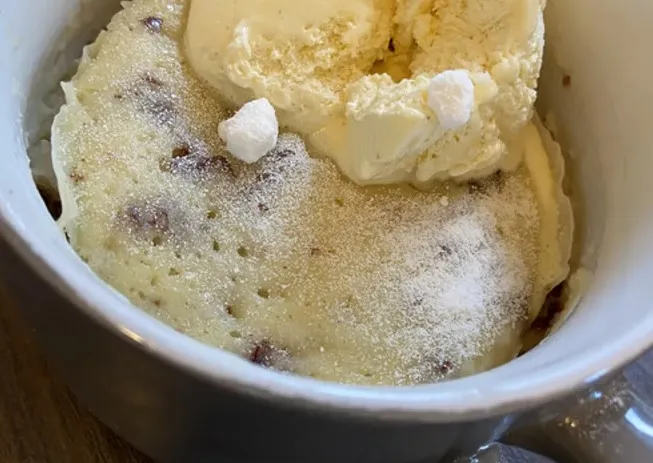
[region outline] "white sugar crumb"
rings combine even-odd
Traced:
[[[217,132],[227,113],[184,65],[180,47],[184,1],[134,1],[114,20],[98,46],[92,48],[74,81],[76,99],[56,118],[54,154],[67,177],[59,180],[73,190],[79,210],[76,220],[65,225],[75,250],[102,278],[140,307],[184,333],[264,365],[327,380],[364,384],[414,384],[438,381],[491,368],[513,357],[519,350],[537,270],[539,221],[535,199],[524,173],[500,174],[471,185],[446,184],[427,194],[407,186],[361,188],[344,179],[330,161],[309,157],[301,138],[283,133],[269,154],[253,165],[231,158]],[[160,33],[149,29],[142,18],[160,17]]]
[[[469,121],[474,107],[475,100],[474,85],[467,71],[463,70],[452,70],[445,71],[433,77],[428,88],[428,102],[429,106],[438,117],[441,127],[445,130],[450,130],[462,127]]]
[[[247,103],[231,118],[220,123],[219,128],[219,135],[226,144],[226,148],[233,156],[242,161],[250,164],[256,162],[274,148],[277,142],[279,127],[274,109],[267,99],[262,98]]]

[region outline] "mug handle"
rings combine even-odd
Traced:
[[[548,407],[529,414],[528,421],[535,419],[535,425],[519,427],[509,433],[503,441],[509,445],[518,446],[547,457],[558,463],[586,462],[601,463],[640,463],[653,462],[653,350],[603,384],[596,385],[584,393],[553,407],[564,412],[552,418]],[[486,463],[504,461],[479,458],[475,461]]]

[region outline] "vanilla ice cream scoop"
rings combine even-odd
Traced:
[[[521,155],[516,142],[532,114],[544,43],[543,0],[339,0],[311,3],[310,8],[296,0],[192,0],[186,34],[186,53],[196,72],[234,106],[259,98],[265,98],[274,106],[281,127],[301,133],[315,150],[332,158],[346,175],[359,184],[380,184],[406,181],[420,183],[451,178],[464,179],[483,176],[497,169],[515,167]]]
[[[381,58],[390,40],[394,0],[335,0],[306,3],[296,0],[192,0],[185,39],[188,58],[198,74],[217,89],[231,103],[239,106],[253,99],[264,97],[274,106],[282,126],[304,133],[309,133],[322,126],[327,118],[343,110],[343,92],[348,84],[367,74],[377,60]]]

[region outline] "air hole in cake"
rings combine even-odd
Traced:
[[[270,292],[268,289],[264,288],[260,288],[257,292],[257,294],[260,298],[264,299],[268,299],[270,296]]]
[[[238,304],[228,304],[225,308],[226,313],[232,317],[236,319],[241,319],[245,318],[246,314],[246,309],[242,306]]]
[[[238,255],[244,258],[246,258],[250,256],[249,250],[244,246],[240,246],[237,250]]]
[[[216,219],[220,217],[220,214],[218,210],[216,209],[211,209],[207,211],[206,215],[207,219],[212,220]]]
[[[335,198],[334,202],[335,202],[336,205],[340,207],[344,207],[345,201],[344,203],[344,199],[340,198]]]
[[[170,268],[168,274],[170,276],[178,276],[182,273],[176,268]]]
[[[218,252],[220,251],[220,243],[216,240],[214,240],[212,246],[213,251]]]
[[[242,334],[238,331],[236,330],[234,330],[229,333],[231,337],[235,339],[239,339],[242,338]]]

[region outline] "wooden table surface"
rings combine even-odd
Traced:
[[[111,432],[86,411],[80,408],[65,386],[52,375],[37,345],[6,290],[0,283],[0,463],[151,463],[150,459],[143,456]]]

